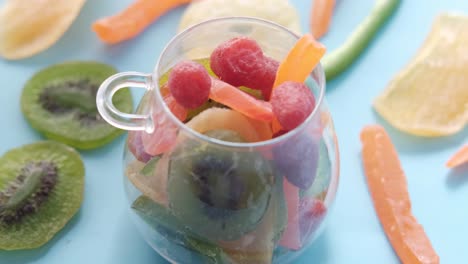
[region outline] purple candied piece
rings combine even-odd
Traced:
[[[280,173],[286,177],[292,184],[301,189],[306,190],[311,186],[315,179],[318,164],[319,150],[319,144],[306,134],[300,134],[288,139],[288,140],[278,145],[273,148],[274,161],[276,166]]]
[[[153,156],[145,152],[141,135],[142,131],[130,131],[129,133],[127,143],[128,141],[128,147],[130,151],[135,157],[138,160],[142,162],[147,163]]]
[[[300,214],[299,222],[301,233],[301,240],[304,242],[308,240],[317,230],[324,218],[326,214],[327,210],[324,203],[320,200],[315,199],[311,197],[305,197],[300,201],[299,208],[299,216]]]

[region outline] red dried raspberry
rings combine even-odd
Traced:
[[[172,68],[172,70],[169,75],[168,86],[173,97],[179,104],[186,108],[193,109],[199,107],[207,101],[209,96],[211,84],[211,78],[205,68],[200,64],[190,61],[182,61]]]
[[[287,130],[292,130],[301,124],[311,113],[315,107],[315,98],[311,91],[305,84],[297,82],[287,81],[275,88],[272,93],[271,98],[272,109],[282,127]]]
[[[263,53],[259,45],[252,39],[245,37],[236,37],[219,45],[212,53],[210,59],[210,66],[214,73],[222,80],[234,86],[248,86],[249,80],[259,76],[262,74],[264,63]]]

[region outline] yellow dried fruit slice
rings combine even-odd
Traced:
[[[179,25],[179,32],[187,28],[188,27],[209,19],[233,16],[249,16],[269,20],[277,23],[285,27],[298,34],[301,34],[300,19],[297,11],[288,0],[239,0],[235,1],[231,0],[204,0],[202,1],[193,1],[185,10]]]
[[[27,58],[47,49],[55,43],[64,33],[69,27],[77,16],[86,0],[37,0],[33,1],[23,0],[8,0],[0,9],[0,56],[11,60]]]
[[[468,17],[460,14],[443,13],[435,19],[430,33],[419,51],[409,64],[392,80],[384,91],[374,100],[374,108],[384,119],[399,130],[418,136],[432,137],[452,135],[462,130],[468,122]]]

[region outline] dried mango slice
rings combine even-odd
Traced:
[[[20,0],[8,0],[0,9],[0,56],[11,60],[27,58],[47,49],[55,43],[64,33],[69,27],[77,16],[86,0],[71,0],[67,1],[59,0],[38,0],[34,1]]]
[[[467,84],[468,68],[468,17],[462,15],[445,13],[438,16],[433,25],[431,32],[416,56],[390,83],[384,91],[374,100],[374,108],[384,119],[399,130],[415,135],[431,137],[451,135],[461,131],[468,122],[468,88]]]

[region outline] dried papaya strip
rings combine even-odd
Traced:
[[[446,166],[450,168],[456,167],[466,163],[468,163],[468,145],[466,145],[458,151],[447,161]]]
[[[310,27],[311,31],[315,38],[319,39],[323,36],[328,32],[332,17],[334,8],[337,0],[314,0],[312,6],[310,18]]]
[[[191,0],[136,0],[126,9],[120,13],[115,15],[97,20],[92,26],[93,31],[95,31],[100,39],[106,43],[111,44],[115,44],[132,38],[136,36],[146,29],[147,27],[165,13],[181,5],[191,2]]]
[[[274,117],[272,110],[271,104],[262,100],[259,100],[237,88],[229,84],[217,79],[212,78],[212,86],[211,86],[209,98],[215,101],[225,105],[241,113],[250,118],[257,120],[270,122]]]
[[[440,262],[439,257],[434,250],[428,237],[427,237],[423,228],[417,221],[411,211],[411,204],[407,186],[406,177],[400,163],[397,152],[392,143],[390,138],[382,126],[372,125],[364,128],[360,135],[363,146],[362,153],[363,162],[368,186],[373,202],[375,210],[388,239],[402,262],[402,263],[423,264],[435,264]]]

